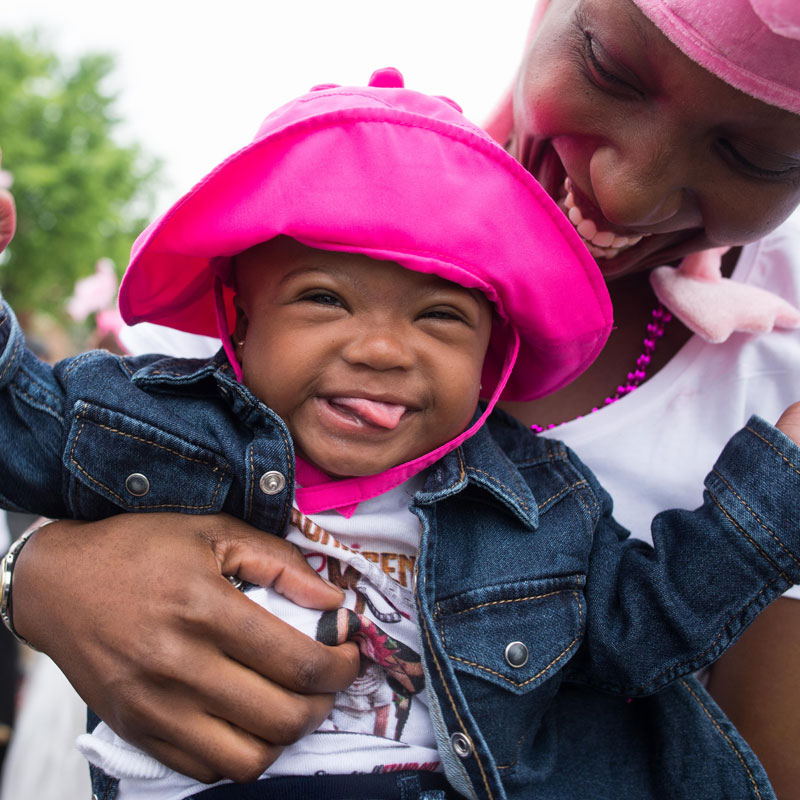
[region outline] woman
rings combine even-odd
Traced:
[[[526,422],[544,427],[585,415],[554,432],[575,445],[617,498],[619,519],[640,534],[649,510],[696,503],[704,474],[724,442],[751,410],[771,419],[800,396],[800,378],[790,373],[800,354],[799,334],[778,332],[757,338],[734,333],[725,345],[706,345],[677,321],[665,322],[649,284],[649,270],[710,247],[733,246],[723,262],[725,274],[776,290],[797,302],[800,263],[791,264],[791,247],[800,242],[796,220],[784,222],[800,201],[800,54],[797,18],[780,17],[780,2],[730,0],[721,11],[695,20],[696,0],[551,0],[534,30],[514,88],[513,107],[498,117],[491,129],[565,207],[591,245],[609,282],[618,326],[601,358],[580,380],[550,398],[510,410]],[[286,546],[225,517],[122,516],[99,523],[56,523],[36,534],[23,549],[15,574],[14,619],[17,631],[53,657],[91,706],[114,728],[170,766],[207,781],[222,775],[245,781],[258,775],[287,742],[316,727],[331,705],[330,693],[348,684],[358,671],[355,647],[325,649],[308,642],[266,614],[259,614],[219,576],[258,559],[263,582],[276,583],[300,603],[326,608],[336,606],[339,595],[292,558]],[[800,604],[789,598],[778,601],[715,668],[710,685],[762,758],[780,797],[800,788],[800,760],[792,750],[798,737],[800,699],[794,678],[797,650],[783,640],[800,628]],[[684,31],[696,24],[723,54],[694,46]],[[592,409],[644,380],[637,370],[651,379],[624,401],[591,415]],[[153,542],[163,552],[165,536],[172,541],[172,559],[150,557]],[[734,39],[746,23],[757,35]],[[699,320],[680,311],[693,326]],[[746,668],[758,662],[758,676]]]

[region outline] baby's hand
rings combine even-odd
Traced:
[[[800,445],[800,402],[796,402],[785,410],[776,424],[776,427],[793,440],[796,444]]]
[[[13,198],[9,191],[5,189],[0,189],[0,253],[4,250],[14,235],[16,219],[15,208]]]

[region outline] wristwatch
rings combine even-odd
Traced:
[[[11,593],[14,565],[22,548],[31,536],[52,521],[48,521],[41,525],[25,532],[12,544],[0,563],[0,618],[8,630],[17,641],[26,646],[35,649],[31,644],[17,633],[13,625]]]

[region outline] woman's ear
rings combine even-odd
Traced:
[[[248,318],[237,295],[233,300],[236,311],[236,322],[232,336],[235,356],[239,364],[242,365],[243,353],[248,325]]]

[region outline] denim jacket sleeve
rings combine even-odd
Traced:
[[[24,511],[52,517],[66,516],[66,510],[62,499],[62,453],[64,437],[64,415],[65,391],[56,378],[52,367],[38,360],[25,346],[24,337],[15,315],[0,295],[0,426],[3,456],[0,460],[0,506],[9,510]]]
[[[800,582],[800,447],[774,427],[755,416],[729,442],[706,480],[703,505],[695,511],[671,510],[657,515],[652,522],[653,546],[629,536],[611,517],[611,500],[587,469],[586,473],[600,502],[598,525],[585,592],[589,610],[584,644],[571,665],[570,678],[607,690],[634,696],[652,693],[678,677],[706,666],[720,656],[768,604],[782,594],[791,584]]]

